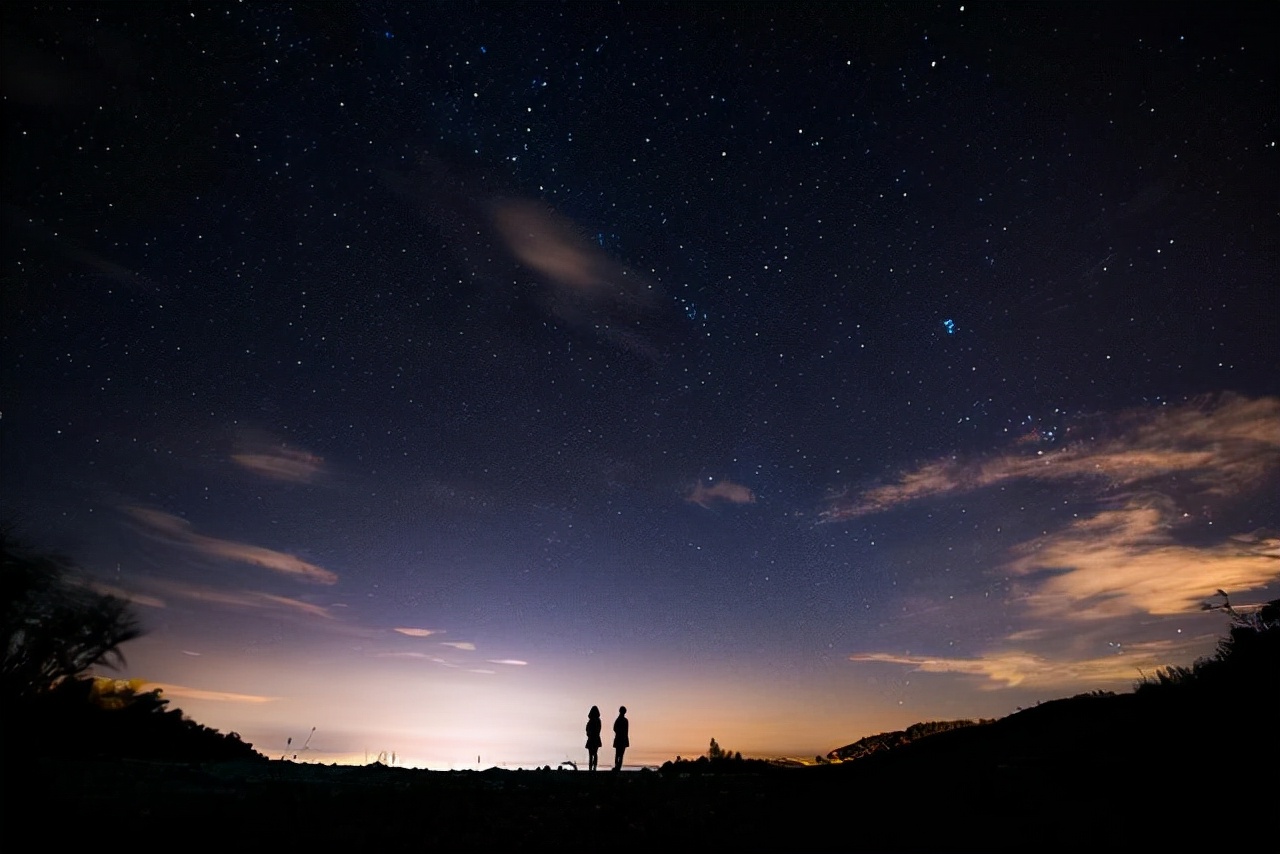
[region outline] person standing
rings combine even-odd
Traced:
[[[615,758],[614,771],[621,771],[625,750],[629,745],[629,722],[626,716],[627,708],[621,705],[618,716],[613,725],[614,736],[613,745],[615,749]]]
[[[593,705],[589,711],[586,727],[586,746],[589,756],[589,770],[593,771],[597,769],[598,755],[598,750],[602,745],[601,733],[602,725],[599,708]]]

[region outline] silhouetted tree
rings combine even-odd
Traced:
[[[82,674],[94,665],[124,662],[119,646],[143,633],[126,600],[94,591],[75,575],[75,566],[62,556],[35,554],[13,540],[8,530],[0,530],[0,654],[0,699],[21,699],[47,692],[62,680]]]
[[[742,761],[742,756],[741,752],[734,752],[723,749],[713,737],[710,741],[710,746],[705,758],[712,761],[729,761],[731,760]]]

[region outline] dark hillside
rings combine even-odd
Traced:
[[[1217,653],[1188,668],[1169,668],[1141,682],[1131,694],[1091,693],[1044,703],[983,726],[950,729],[841,766],[840,770],[856,773],[909,774],[954,765],[973,773],[984,770],[1016,776],[1073,774],[1083,768],[1110,769],[1122,777],[1158,776],[1166,768],[1228,775],[1246,768],[1274,768],[1280,745],[1280,729],[1276,725],[1280,687],[1280,602],[1273,602],[1246,617],[1234,614],[1229,634],[1221,641]]]
[[[902,747],[914,741],[955,729],[991,723],[985,720],[956,720],[918,723],[902,731],[889,732],[866,737],[852,744],[830,751],[827,755],[827,760],[838,761],[848,761],[864,758],[878,752]]]

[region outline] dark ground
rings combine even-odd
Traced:
[[[817,767],[783,767],[760,761],[669,763],[662,770],[624,773],[546,770],[441,772],[370,766],[326,766],[266,760],[236,741],[249,758],[196,762],[80,757],[70,748],[58,758],[10,747],[3,762],[5,850],[29,829],[64,846],[117,850],[121,840],[166,849],[302,850],[378,851],[595,849],[616,851],[667,849],[852,851],[1152,851],[1218,847],[1274,851],[1276,810],[1280,800],[1280,669],[1275,656],[1249,653],[1245,677],[1225,679],[1221,667],[1202,668],[1198,679],[1127,695],[1085,695],[1048,702],[988,724],[945,731],[853,761]]]
[[[697,846],[721,850],[942,851],[1015,849],[1064,850],[1169,847],[1179,851],[1212,826],[1264,827],[1274,819],[1276,780],[1207,769],[1205,764],[1155,752],[1144,767],[1083,755],[1080,762],[1008,764],[928,761],[929,767],[877,767],[874,762],[750,773],[705,773],[528,771],[438,772],[381,767],[318,766],[275,761],[191,764],[126,761],[41,761],[17,800],[6,798],[6,828],[37,816],[55,826],[61,841],[87,843],[123,837],[179,849],[194,847],[209,836],[240,851],[295,850],[307,844],[358,850],[529,850],[545,848],[632,850]]]
[[[1020,845],[1060,831],[1061,816],[1074,813],[1072,833],[1083,841],[1099,828],[1095,810],[1042,802],[1043,792],[1011,802],[987,782],[934,780],[874,784],[838,768],[788,769],[759,774],[672,775],[655,772],[510,771],[436,772],[389,768],[300,765],[286,762],[222,763],[187,766],[169,763],[64,761],[41,766],[35,792],[49,812],[79,817],[59,835],[81,836],[85,842],[122,831],[185,848],[211,832],[241,850],[269,850],[316,844],[399,850],[577,847],[635,850],[686,844],[742,849],[794,847],[806,850],[973,850]]]

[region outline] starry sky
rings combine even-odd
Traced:
[[[147,679],[197,722],[240,735],[272,756],[458,768],[582,762],[586,710],[599,704],[608,727],[618,705],[630,708],[633,765],[704,753],[710,739],[751,756],[808,756],[922,720],[989,717],[1087,690],[1129,691],[1142,674],[1210,653],[1227,620],[1202,602],[1258,603],[1280,595],[1280,357],[1276,339],[1278,75],[1263,4],[849,4],[425,3],[5,4],[4,13],[2,508],[25,542],[73,557],[103,590],[130,597],[148,634],[126,645],[122,677]]]

